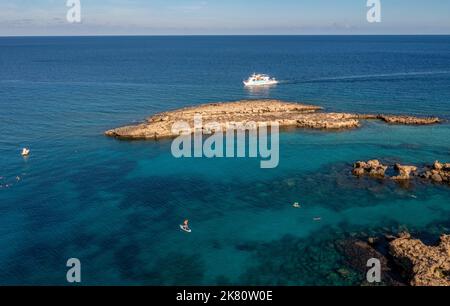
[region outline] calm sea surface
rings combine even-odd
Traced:
[[[385,161],[422,164],[437,160],[450,161],[450,127],[448,123],[425,127],[392,126],[368,121],[359,129],[345,132],[327,132],[300,130],[282,132],[280,139],[280,163],[277,169],[260,169],[257,159],[173,159],[169,141],[120,141],[102,136],[106,129],[141,121],[149,115],[166,110],[208,102],[258,98],[273,98],[321,105],[328,110],[373,113],[405,113],[417,115],[434,115],[450,119],[450,36],[270,37],[254,37],[142,37],[0,38],[0,284],[66,284],[66,259],[73,257],[81,259],[83,284],[153,284],[176,285],[248,284],[327,285],[358,284],[365,275],[348,267],[344,257],[335,246],[335,242],[353,235],[375,235],[406,228],[431,241],[450,229],[450,187],[429,184],[413,184],[406,188],[393,183],[354,179],[349,173],[353,161],[379,158]],[[242,80],[255,71],[273,75],[283,82],[270,89],[251,91],[242,87]],[[190,219],[192,234],[182,233],[178,225],[186,218]],[[32,155],[26,159],[20,156],[21,147],[30,147]],[[304,207],[296,210],[290,206],[298,200]],[[338,273],[346,268],[350,273]]]

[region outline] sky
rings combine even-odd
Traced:
[[[450,0],[381,0],[381,23],[368,23],[366,16],[369,9],[366,5],[367,0],[209,0],[81,0],[81,23],[69,23],[66,18],[68,8],[65,0],[0,0],[0,36],[69,35],[265,35],[304,35],[326,34],[331,35],[376,34],[450,34]]]

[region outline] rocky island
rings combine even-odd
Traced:
[[[129,139],[155,139],[170,138],[178,136],[171,131],[174,123],[179,121],[192,122],[195,115],[201,115],[204,122],[216,122],[220,124],[223,130],[233,129],[232,122],[252,122],[269,125],[275,122],[281,127],[291,127],[335,130],[356,128],[360,126],[360,120],[380,120],[390,124],[426,125],[439,123],[440,119],[435,117],[419,118],[420,117],[377,114],[363,114],[345,113],[325,112],[322,107],[297,103],[274,100],[241,100],[243,101],[207,104],[179,109],[150,116],[144,123],[112,129],[105,132],[107,136]]]

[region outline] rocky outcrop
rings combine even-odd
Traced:
[[[367,162],[359,161],[354,164],[352,174],[359,177],[366,175],[379,178],[390,178],[399,182],[403,182],[408,181],[414,178],[419,178],[439,183],[446,183],[450,184],[450,163],[441,163],[437,161],[431,166],[426,166],[420,169],[416,166],[412,165],[402,165],[397,163],[393,167],[397,173],[396,175],[389,177],[391,176],[386,175],[386,170],[390,168],[390,165],[385,166],[377,160],[371,160]]]
[[[421,175],[421,177],[438,183],[449,183],[450,185],[450,163],[441,163],[437,160],[432,166],[427,168]]]
[[[356,128],[360,126],[360,122],[356,119],[351,114],[335,113],[317,113],[313,114],[306,114],[297,119],[297,127],[301,128],[324,129],[336,129],[334,130],[343,129],[347,129]]]
[[[235,130],[239,128],[234,123],[251,123],[256,128],[262,125],[270,125],[276,122],[282,127],[293,127],[331,130],[356,128],[360,126],[360,120],[378,119],[393,124],[432,124],[440,122],[438,118],[420,118],[408,116],[370,115],[346,113],[331,113],[323,112],[322,108],[318,106],[272,100],[244,100],[242,101],[201,105],[157,114],[149,118],[143,123],[137,125],[127,126],[106,131],[105,135],[119,138],[140,139],[158,139],[179,136],[179,131],[171,129],[176,122],[185,122],[191,126],[182,133],[194,133],[194,115],[201,115],[203,125],[214,122],[215,128],[223,131],[231,129]],[[204,128],[200,131],[205,134],[211,133],[210,129]]]
[[[388,167],[382,164],[377,160],[369,160],[368,162],[360,161],[356,162],[354,165],[353,174],[357,176],[370,175],[368,176],[374,177],[378,177],[383,178]]]
[[[411,177],[411,173],[415,173],[417,171],[417,167],[415,166],[409,166],[401,165],[397,163],[395,166],[396,171],[397,170],[399,174],[397,176],[393,176],[392,179],[395,180],[409,180]]]
[[[415,125],[426,125],[440,123],[441,121],[440,119],[436,117],[432,117],[420,118],[412,116],[408,116],[388,115],[378,115],[377,118],[382,120],[390,124],[394,124]]]
[[[450,235],[442,235],[438,246],[427,246],[421,241],[413,238],[408,234],[402,234],[399,238],[390,242],[389,249],[390,253],[393,257],[395,262],[401,267],[405,274],[409,278],[411,286],[450,286]]]

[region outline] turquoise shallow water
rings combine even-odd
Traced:
[[[298,130],[284,131],[280,137],[280,164],[275,170],[260,169],[258,159],[174,159],[170,152],[170,141],[120,141],[103,137],[102,132],[106,129],[139,121],[156,112],[199,103],[254,98],[273,98],[317,104],[335,111],[381,112],[439,116],[450,120],[450,37],[326,37],[120,37],[98,38],[0,38],[0,154],[0,226],[0,283],[5,284],[65,284],[66,259],[75,256],[82,261],[83,284],[244,284],[333,285],[358,284],[364,275],[354,270],[350,277],[342,277],[337,271],[347,267],[343,255],[334,246],[335,241],[362,232],[373,235],[405,228],[430,239],[450,228],[449,187],[415,182],[407,187],[388,182],[353,178],[349,172],[354,161],[379,158],[385,161],[422,164],[439,160],[450,161],[450,127],[448,123],[427,127],[390,126],[377,122],[365,122],[360,129],[344,132]],[[267,72],[282,80],[282,84],[269,90],[249,91],[241,87],[241,80],[254,71]],[[185,217],[190,219],[193,233],[189,236],[179,231],[178,225]],[[19,155],[22,146],[29,146],[33,153],[25,160]],[[290,205],[299,200],[304,208],[295,211]],[[321,222],[313,222],[314,217],[322,217]]]

